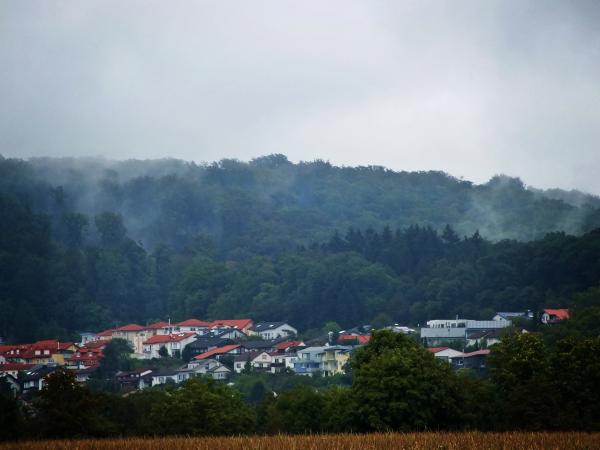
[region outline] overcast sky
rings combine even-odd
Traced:
[[[600,194],[600,1],[503,0],[445,1],[356,1],[352,0],[284,1],[200,1],[102,1],[0,0],[0,154],[17,157],[99,155],[117,159],[174,157],[202,162],[234,157],[244,160],[270,153],[285,153],[292,161],[322,159],[345,165],[382,165],[398,170],[442,170],[480,183],[498,172],[521,177],[529,186],[577,188]]]

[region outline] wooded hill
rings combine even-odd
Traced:
[[[600,226],[600,199],[579,192],[528,190],[520,180],[499,175],[481,186],[438,172],[395,172],[377,167],[339,168],[322,161],[292,164],[283,155],[271,155],[245,163],[229,160],[204,166],[175,160],[115,162],[89,159],[0,159],[0,311],[0,336],[12,341],[49,337],[65,338],[75,331],[94,330],[129,321],[144,322],[169,316],[175,320],[192,316],[207,318],[250,316],[256,320],[288,320],[301,330],[319,328],[332,319],[345,327],[365,322],[382,323],[389,321],[416,324],[430,318],[454,316],[488,318],[495,311],[571,305],[576,294],[600,283],[600,234],[591,231]]]

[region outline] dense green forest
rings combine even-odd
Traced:
[[[539,191],[526,188],[520,180],[499,176],[480,186],[437,172],[395,172],[378,167],[339,168],[322,161],[292,164],[282,155],[270,155],[245,163],[229,160],[203,166],[174,160],[115,162],[85,159],[0,160],[0,336],[9,341],[26,341],[39,338],[70,338],[76,331],[95,330],[131,321],[143,323],[156,319],[213,318],[250,316],[256,320],[288,320],[301,330],[318,329],[331,320],[345,327],[366,323],[379,324],[394,322],[415,325],[431,318],[450,317],[490,318],[496,310],[521,310],[557,306],[576,307],[581,294],[600,283],[600,228],[600,198],[575,192]]]

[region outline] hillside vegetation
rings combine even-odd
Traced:
[[[556,306],[578,306],[582,294],[600,283],[600,233],[592,231],[600,225],[600,200],[592,195],[554,190],[547,192],[527,189],[520,180],[499,176],[480,186],[437,172],[395,172],[377,167],[339,168],[322,161],[292,164],[283,155],[272,155],[245,163],[229,160],[204,166],[175,160],[116,162],[86,159],[0,159],[0,305],[0,336],[11,342],[51,337],[67,338],[77,331],[96,330],[131,321],[144,323],[154,319],[213,318],[249,316],[257,320],[288,320],[301,330],[319,329],[330,320],[347,327],[367,322],[378,324],[400,322],[415,325],[433,317],[463,316],[489,319],[495,310],[517,310]]]

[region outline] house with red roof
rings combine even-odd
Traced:
[[[247,334],[249,330],[254,324],[252,319],[234,319],[232,320],[216,320],[211,323],[211,329],[224,328],[234,328],[239,330]]]
[[[218,359],[225,355],[235,355],[241,353],[241,346],[238,344],[231,344],[220,347],[211,350],[194,357],[194,359],[199,360],[207,359],[212,358]]]
[[[275,353],[284,353],[295,352],[299,348],[305,347],[304,342],[299,340],[288,340],[281,342],[277,343],[275,347]]]
[[[344,345],[360,345],[368,343],[370,340],[370,334],[348,333],[341,333],[338,337],[338,343]]]
[[[108,341],[108,340],[112,339],[112,334],[114,330],[115,329],[109,329],[96,333],[97,339],[98,340],[104,340]]]
[[[463,366],[464,362],[464,353],[453,349],[448,347],[432,347],[427,349],[429,351],[434,354],[436,358],[443,360],[447,362],[454,367],[458,368]]]
[[[72,342],[60,342],[57,340],[42,340],[28,345],[28,349],[19,353],[19,360],[25,363],[31,364],[42,365],[54,364],[57,365],[65,365],[66,360],[68,360],[77,348]]]
[[[487,357],[490,353],[490,349],[483,349],[467,353],[464,353],[464,367],[477,370],[482,370],[486,368],[486,361]]]
[[[165,348],[170,356],[175,356],[180,355],[184,347],[194,341],[197,335],[191,331],[186,333],[174,333],[166,335],[156,335],[149,338],[143,342],[143,352],[146,358],[160,358],[159,352],[161,348]]]
[[[150,335],[169,334],[173,331],[173,326],[165,321],[158,321],[160,322],[153,323],[146,326],[146,330],[148,331]]]
[[[570,318],[570,313],[569,309],[563,309],[544,309],[541,318],[541,322],[545,324],[556,324],[561,322]]]
[[[67,367],[70,368],[83,370],[92,367],[98,366],[103,358],[103,349],[107,342],[108,341],[94,341],[92,342],[88,342],[88,345],[80,347],[76,351],[67,361]]]
[[[234,358],[234,369],[236,373],[241,373],[248,363],[252,371],[271,372],[271,365],[273,358],[268,352],[249,352],[236,355]]]

